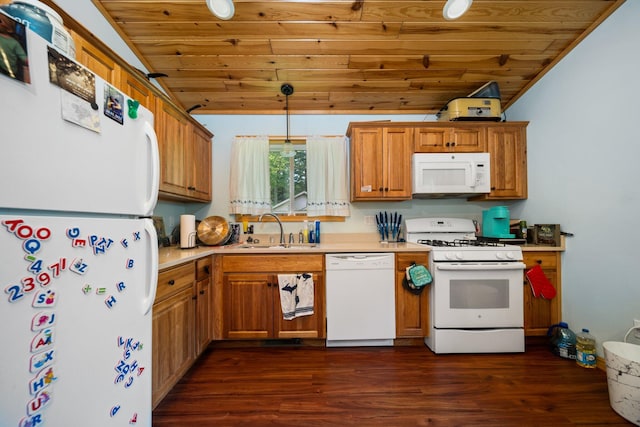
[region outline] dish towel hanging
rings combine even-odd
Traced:
[[[297,274],[279,274],[278,278],[281,306],[284,320],[291,320],[297,317],[305,316],[314,314],[314,288],[313,275],[310,273],[301,273]]]

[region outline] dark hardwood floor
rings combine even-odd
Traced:
[[[528,343],[525,354],[467,355],[434,355],[427,347],[357,348],[279,347],[239,348],[210,348],[153,412],[154,426],[362,426],[568,426],[632,425],[612,410],[609,404],[605,371],[598,369],[583,369],[573,362],[553,356],[542,342]]]

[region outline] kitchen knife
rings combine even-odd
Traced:
[[[389,225],[388,218],[388,214],[385,210],[384,215],[385,232],[385,236],[388,241],[389,233]]]

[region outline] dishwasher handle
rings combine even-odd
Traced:
[[[336,270],[357,267],[385,268],[389,267],[393,268],[395,259],[393,253],[346,253],[342,254],[326,254],[326,266],[327,270],[338,269]]]

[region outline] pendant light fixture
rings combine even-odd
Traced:
[[[294,90],[293,86],[287,83],[286,83],[281,86],[281,93],[285,95],[285,99],[286,121],[286,138],[284,142],[282,150],[280,154],[282,157],[286,157],[290,158],[295,156],[295,151],[292,143],[290,139],[290,119],[288,99],[289,95],[293,94]]]
[[[459,18],[468,11],[472,4],[473,0],[447,0],[447,1],[443,9],[443,17],[447,20],[454,20]]]
[[[220,19],[224,20],[228,20],[232,18],[234,14],[234,5],[233,0],[206,0],[207,5],[210,10],[214,15]]]

